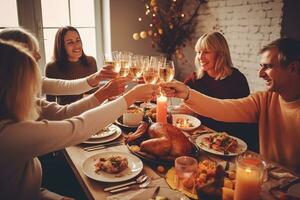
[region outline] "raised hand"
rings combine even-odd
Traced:
[[[125,91],[125,87],[127,83],[130,79],[126,77],[118,77],[108,82],[103,86],[97,90],[94,94],[95,96],[100,102],[108,98],[120,95],[121,94]]]
[[[93,87],[98,85],[100,81],[105,80],[110,80],[116,78],[118,75],[119,74],[113,71],[114,67],[113,65],[104,65],[100,70],[95,73],[91,75],[87,78],[88,84]]]
[[[139,84],[134,87],[124,95],[124,97],[126,100],[128,105],[130,105],[136,101],[146,101],[151,99],[157,95],[158,93],[159,95],[158,85],[148,84]]]
[[[174,82],[165,83],[161,83],[160,85],[166,96],[170,97],[174,97],[181,98],[185,100],[187,99],[189,94],[189,90],[188,86],[187,86],[181,82],[177,81],[172,81]]]

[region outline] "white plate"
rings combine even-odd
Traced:
[[[95,134],[92,135],[90,139],[97,139],[107,137],[115,133],[116,131],[117,126],[113,124],[110,125],[103,130],[100,131]]]
[[[104,153],[99,153],[89,157],[83,162],[82,167],[83,173],[90,178],[98,181],[107,182],[119,182],[128,180],[136,176],[141,172],[143,168],[143,164],[141,160],[137,157],[131,154],[122,152],[102,152]],[[95,166],[94,166],[98,159],[102,157],[103,158],[108,157],[110,156],[119,156],[126,157],[128,160],[128,168],[117,174],[111,174],[101,171],[97,173],[95,171]]]
[[[295,197],[300,198],[300,183],[296,183],[298,184],[295,184],[289,187],[287,191],[287,194],[293,197]]]
[[[104,138],[94,139],[90,139],[82,142],[82,143],[87,144],[99,144],[109,142],[114,140],[121,136],[122,132],[120,128],[116,126],[116,130],[114,134],[113,132],[113,134],[109,136]]]
[[[182,114],[172,114],[172,121],[173,125],[180,129],[184,131],[191,131],[197,128],[201,125],[201,121],[195,117],[194,117],[190,115]],[[192,124],[192,127],[181,127],[176,125],[177,118],[178,119],[184,119],[190,121],[188,122]]]
[[[235,156],[240,154],[246,151],[247,149],[247,144],[242,140],[238,138],[232,136],[228,136],[230,137],[237,140],[238,144],[237,152],[236,153],[228,152],[228,154],[224,155],[224,153],[219,151],[217,151],[208,147],[203,144],[202,143],[203,138],[206,137],[212,136],[218,133],[207,133],[209,134],[204,134],[197,137],[196,139],[196,143],[199,147],[201,149],[210,153],[217,154],[217,155],[230,156]]]

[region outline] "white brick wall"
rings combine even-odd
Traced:
[[[235,66],[246,75],[252,92],[254,91],[265,90],[264,83],[258,76],[259,64],[259,57],[258,52],[263,45],[271,41],[280,37],[281,28],[283,0],[207,0],[207,3],[202,5],[199,12],[198,23],[194,40],[185,50],[185,54],[190,62],[186,65],[182,65],[178,64],[177,68],[179,76],[176,78],[183,79],[193,71],[193,62],[195,54],[193,52],[193,46],[199,37],[204,33],[214,31],[219,31],[224,33],[230,47],[232,59]]]

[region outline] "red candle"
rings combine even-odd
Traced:
[[[156,122],[160,122],[166,124],[167,122],[167,97],[162,95],[158,97],[157,100],[156,115],[157,113],[156,118]]]

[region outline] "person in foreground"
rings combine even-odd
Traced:
[[[77,144],[89,138],[93,133],[97,132],[114,121],[133,103],[137,100],[148,100],[158,93],[157,86],[148,84],[138,85],[119,98],[106,104],[100,106],[98,91],[78,101],[66,106],[61,106],[54,102],[50,102],[37,98],[42,82],[40,71],[34,58],[22,47],[10,42],[5,42],[0,40],[0,121],[0,199],[62,199],[63,197],[54,193],[44,190],[41,193],[41,188],[42,171],[40,163],[37,157],[44,154],[64,148],[68,146]],[[124,87],[116,88],[116,95],[124,91]],[[127,78],[116,78],[123,81],[123,84],[118,84],[124,86]]]
[[[266,81],[267,91],[254,93],[247,97],[233,100],[222,100],[210,97],[200,93],[179,82],[167,83],[161,85],[168,96],[174,96],[184,99],[184,103],[191,109],[199,114],[211,117],[217,120],[232,122],[258,122],[259,126],[260,148],[260,153],[265,159],[277,162],[300,174],[300,148],[299,144],[300,138],[300,48],[300,42],[296,40],[287,38],[282,38],[276,40],[265,46],[260,51],[261,55],[259,76]]]
[[[243,73],[241,73],[238,69],[233,67],[233,64],[231,59],[229,47],[225,38],[222,33],[216,32],[204,34],[199,38],[195,46],[196,55],[195,58],[195,72],[183,82],[192,89],[212,97],[222,99],[235,99],[248,96],[250,92],[247,80]],[[202,124],[216,131],[220,132],[224,131],[231,135],[242,139],[247,142],[248,146],[251,150],[258,151],[258,129],[257,124],[243,123],[232,123],[219,121],[203,116],[197,115]],[[178,111],[183,113],[187,112],[189,114],[190,110],[183,104]]]

